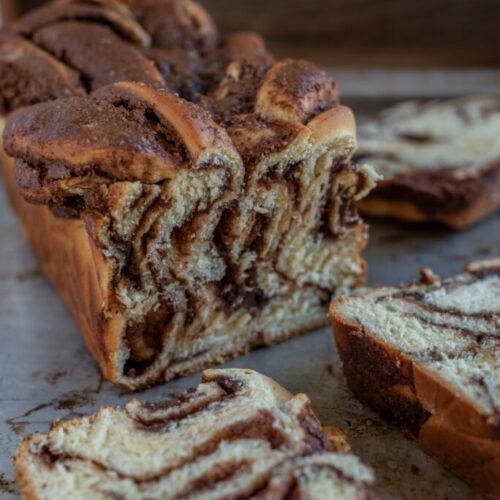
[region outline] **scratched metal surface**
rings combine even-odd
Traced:
[[[130,395],[102,380],[68,312],[44,277],[23,239],[18,225],[7,204],[5,194],[1,190],[0,197],[0,499],[17,498],[13,476],[12,457],[21,437],[37,431],[47,431],[52,420],[93,413],[100,404],[120,404],[129,399]],[[354,451],[376,470],[377,492],[382,499],[463,499],[476,497],[468,487],[419,450],[415,444],[390,425],[365,408],[352,397],[345,385],[329,327],[272,348],[258,350],[230,362],[226,366],[252,368],[271,376],[291,391],[309,393],[319,418],[326,425],[336,425],[348,433]],[[365,254],[370,266],[370,284],[396,284],[413,278],[421,266],[428,264],[445,276],[460,271],[468,260],[500,255],[500,213],[466,231],[457,233],[435,226],[409,226],[389,221],[371,221],[370,244]],[[199,375],[193,375],[138,394],[139,398],[159,400],[166,394],[198,384]],[[351,103],[356,111],[367,110],[366,102],[356,100]]]

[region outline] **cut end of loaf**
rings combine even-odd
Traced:
[[[374,174],[370,169],[360,168],[349,160],[355,145],[349,116],[342,107],[330,109],[327,121],[337,125],[327,133],[324,124],[310,126],[255,114],[234,116],[223,128],[214,123],[205,112],[172,95],[140,84],[127,83],[102,88],[91,97],[77,97],[45,103],[14,113],[3,135],[7,152],[18,157],[14,169],[18,189],[30,202],[46,204],[86,223],[98,279],[98,293],[105,301],[97,331],[87,331],[106,376],[112,381],[133,389],[214,364],[259,345],[270,345],[323,324],[331,296],[351,289],[363,283],[367,267],[359,255],[367,240],[367,230],[355,211],[354,200],[372,188]]]

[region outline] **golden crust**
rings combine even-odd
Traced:
[[[368,199],[361,200],[358,204],[358,207],[360,211],[367,215],[377,217],[391,217],[400,218],[409,222],[422,222],[426,220],[426,215],[419,211],[416,206],[409,202],[388,201],[384,199],[375,198],[372,194]]]
[[[81,219],[68,219],[55,217],[47,206],[29,204],[18,194],[13,176],[13,160],[2,153],[2,161],[4,181],[10,201],[23,223],[24,233],[42,266],[43,271],[53,283],[61,297],[69,308],[85,339],[87,346],[98,362],[106,378],[112,380],[116,378],[109,363],[109,355],[112,346],[117,344],[122,328],[120,312],[116,311],[112,317],[109,313],[110,307],[107,288],[111,273],[109,266],[93,248],[84,223]],[[47,233],[52,238],[46,238]]]
[[[338,94],[333,80],[323,71],[305,61],[288,59],[276,63],[267,73],[257,95],[255,107],[255,111],[267,117],[300,122],[304,123],[338,101]]]
[[[345,152],[346,156],[350,156],[356,147],[356,125],[354,115],[350,108],[342,105],[337,105],[319,114],[306,124],[311,133],[311,142],[317,147],[331,148],[338,145],[339,141],[346,140]]]
[[[446,423],[458,431],[480,438],[491,439],[499,439],[498,429],[493,428],[489,422],[489,417],[480,413],[476,407],[467,399],[458,397],[455,390],[428,370],[417,364],[411,363],[415,386],[415,395],[422,406],[430,413],[438,416]]]
[[[466,481],[475,489],[485,494],[496,498],[500,493],[500,442],[496,440],[476,437],[459,431],[439,417],[432,416],[423,424],[418,437],[418,444],[425,452],[434,457]]]

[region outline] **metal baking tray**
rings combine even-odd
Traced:
[[[17,498],[13,474],[12,458],[22,437],[37,431],[47,431],[51,421],[93,413],[101,404],[122,404],[133,396],[103,380],[67,310],[43,275],[22,236],[20,227],[8,206],[5,193],[0,192],[0,499]],[[224,366],[252,368],[272,377],[293,393],[304,392],[310,396],[317,414],[324,425],[335,425],[346,431],[353,449],[365,462],[373,467],[377,475],[376,492],[381,499],[452,499],[479,498],[465,484],[426,455],[397,429],[360,404],[347,389],[341,370],[330,328],[325,328],[274,347],[259,349],[229,362]],[[369,284],[395,284],[413,279],[421,266],[430,266],[440,274],[449,275],[461,271],[468,260],[500,256],[500,213],[465,231],[455,232],[435,225],[406,225],[393,221],[370,221],[370,243],[364,254],[369,264]],[[160,400],[167,394],[195,385],[199,382],[199,375],[195,374],[137,394],[140,399]],[[359,116],[375,111],[383,103],[373,99],[361,99],[357,97],[350,102]]]

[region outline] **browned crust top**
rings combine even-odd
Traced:
[[[306,121],[338,101],[338,94],[333,80],[323,71],[305,61],[286,60],[273,66],[273,60],[260,36],[249,32],[239,32],[219,41],[216,27],[207,13],[196,2],[184,0],[114,1],[67,0],[46,5],[3,29],[0,38],[0,110],[7,112],[24,105],[64,96],[77,95],[120,81],[138,81],[166,88],[208,109],[218,122],[240,113],[257,112],[278,117],[280,112],[293,120]],[[52,82],[48,90],[47,84],[25,91],[34,80]],[[21,52],[23,57],[14,58],[12,54]],[[41,57],[49,62],[44,65],[40,64]]]
[[[17,162],[17,170],[25,170],[28,163],[46,181],[67,179],[73,176],[95,176],[110,180],[140,180],[147,183],[156,183],[166,178],[175,170],[181,168],[195,168],[199,166],[197,155],[217,145],[229,158],[237,158],[227,134],[214,123],[205,111],[171,94],[135,83],[128,83],[102,88],[90,97],[72,97],[39,104],[16,112],[7,123],[4,134],[4,147],[9,154],[23,160]]]

